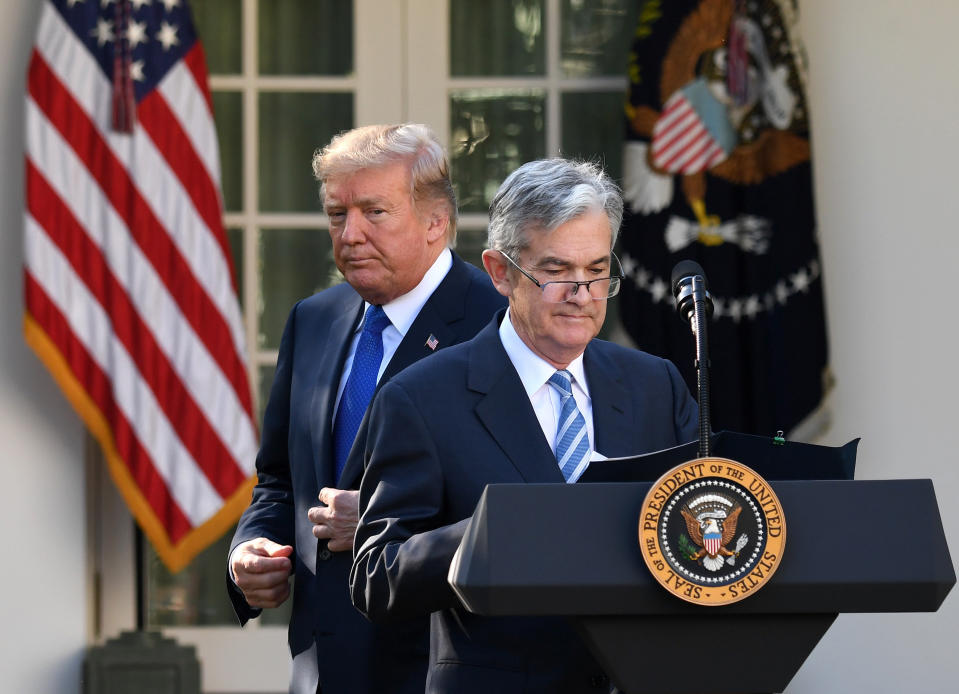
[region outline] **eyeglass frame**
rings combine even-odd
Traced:
[[[545,296],[545,287],[551,284],[575,285],[570,290],[565,299],[557,303],[562,303],[569,300],[578,295],[579,287],[584,285],[590,298],[594,301],[604,301],[617,296],[620,290],[622,281],[626,276],[622,274],[615,274],[611,272],[609,276],[584,281],[566,280],[560,280],[540,282],[522,267],[504,251],[497,249],[500,254],[505,258],[518,270],[538,287]],[[590,291],[590,285],[595,282],[608,281],[612,284],[613,279],[617,280],[615,292],[607,294],[607,296],[598,298],[593,296]],[[621,270],[622,265],[618,257],[611,250],[610,257],[615,260]]]

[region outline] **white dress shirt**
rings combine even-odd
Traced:
[[[517,372],[547,441],[555,456],[556,436],[561,408],[561,398],[557,390],[548,383],[549,378],[556,372],[556,368],[534,353],[519,336],[512,324],[508,309],[500,325],[499,334],[506,353]],[[585,419],[590,449],[589,459],[603,458],[595,450],[594,428],[590,395],[583,365],[583,355],[579,354],[565,369],[572,375],[572,391],[578,409]],[[570,476],[568,482],[575,482],[587,467],[583,465]]]
[[[417,286],[405,294],[382,306],[391,323],[382,331],[383,356],[377,376],[378,382],[403,339],[425,303],[445,278],[452,266],[452,254],[448,248],[444,248]],[[334,423],[339,403],[351,369],[359,339],[365,322],[365,312],[371,304],[364,301],[364,318],[356,328],[343,369],[332,414]]]

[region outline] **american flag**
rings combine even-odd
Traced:
[[[654,125],[651,148],[654,163],[660,170],[670,173],[694,174],[707,169],[725,160],[733,144],[733,136],[721,106],[710,93],[704,82],[696,81],[676,92],[666,101],[661,116]]]
[[[177,571],[234,523],[250,498],[257,438],[245,358],[245,341],[230,256],[222,221],[218,149],[203,51],[184,0],[45,0],[28,73],[26,107],[25,336],[103,448],[111,475],[142,529],[170,571]]]

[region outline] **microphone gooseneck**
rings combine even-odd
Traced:
[[[711,440],[709,366],[707,328],[707,321],[713,310],[713,304],[708,292],[705,274],[700,265],[690,260],[682,260],[674,268],[670,277],[677,309],[682,317],[689,323],[696,340],[696,358],[694,363],[697,373],[697,383],[699,411],[699,457],[706,457],[710,456]]]

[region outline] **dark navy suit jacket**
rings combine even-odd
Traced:
[[[313,537],[307,509],[318,504],[317,494],[322,487],[358,488],[363,462],[348,463],[338,484],[333,478],[332,412],[349,345],[363,314],[363,299],[345,282],[301,301],[292,309],[282,337],[274,380],[264,418],[261,444],[256,463],[258,478],[251,503],[240,520],[230,548],[260,536],[295,547],[293,605],[288,637],[293,661],[291,691],[315,693],[317,676],[324,694],[378,694],[384,692],[423,692],[428,648],[428,622],[425,614],[388,627],[372,625],[351,605],[348,583],[351,552],[331,552]],[[412,363],[435,352],[426,343],[431,334],[438,342],[437,351],[473,337],[505,303],[485,274],[454,255],[451,270],[420,311],[383,374],[380,385]],[[261,613],[248,605],[227,574],[228,592],[241,624]]]
[[[358,437],[350,458],[363,454],[367,467],[360,489],[360,508],[365,508],[357,531],[351,585],[354,604],[374,621],[388,623],[432,613],[431,648],[427,691],[447,694],[608,692],[610,685],[569,624],[561,618],[522,617],[494,618],[472,615],[464,609],[446,581],[451,560],[482,491],[488,483],[565,482],[520,380],[497,335],[501,312],[476,338],[405,370],[379,392],[366,420],[365,449],[359,449],[364,431]],[[651,355],[594,339],[584,352],[584,366],[592,403],[596,451],[610,457],[631,455],[666,448],[694,439],[699,421],[696,406],[674,364]],[[557,519],[557,533],[564,523],[590,523],[570,509],[570,519]]]

